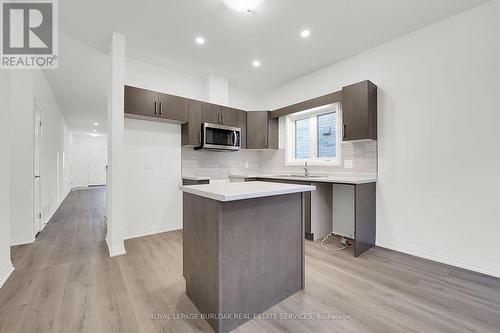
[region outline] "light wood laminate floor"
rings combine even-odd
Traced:
[[[212,332],[205,320],[165,319],[168,314],[197,314],[197,310],[185,294],[185,285],[182,275],[182,232],[177,231],[126,241],[127,255],[109,259],[104,239],[105,189],[93,189],[71,192],[34,244],[14,247],[11,255],[16,270],[0,291],[0,332]],[[327,252],[318,243],[306,242],[306,288],[267,311],[268,318],[249,321],[235,331],[237,332],[500,332],[500,281],[492,278],[375,247],[359,258],[354,258],[347,251]],[[325,320],[289,320],[281,318],[297,315],[308,316],[315,313],[344,314],[348,317]]]

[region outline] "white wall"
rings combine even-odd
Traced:
[[[11,245],[30,243],[34,241],[34,227],[33,223],[34,211],[33,185],[34,169],[34,111],[35,99],[42,107],[42,175],[42,223],[47,223],[69,191],[69,168],[67,162],[63,167],[63,154],[65,160],[69,154],[68,137],[68,128],[50,88],[41,71],[12,71],[12,77],[10,130],[11,148],[11,181],[10,185],[11,197]],[[57,187],[58,167],[59,169],[59,191]],[[59,166],[57,162],[57,156],[59,152]]]
[[[72,134],[71,143],[70,163],[71,173],[71,184],[72,188],[76,188],[87,187],[89,183],[89,150],[107,150],[107,135],[92,136],[88,134]]]
[[[377,245],[500,277],[500,238],[498,208],[500,181],[500,132],[498,128],[500,117],[498,97],[500,93],[500,33],[500,1],[496,0],[390,42],[268,92],[262,98],[263,106],[273,109],[341,89],[345,85],[367,79],[378,85],[378,145],[379,157],[377,195]]]
[[[174,230],[182,228],[182,197],[178,187],[181,183],[181,144],[180,125],[161,123],[130,119],[125,119],[124,165],[126,177],[124,187],[124,202],[125,230],[124,235],[127,239],[144,235]]]
[[[42,106],[42,163],[41,167],[42,173],[42,223],[47,223],[71,189],[70,168],[69,158],[70,152],[70,134],[68,127],[51,89],[41,71],[34,72],[35,86],[34,90],[36,102]],[[57,158],[59,153],[59,165]],[[56,186],[59,182],[59,188]],[[59,181],[57,178],[59,173]]]
[[[0,76],[0,149],[2,156],[2,161],[0,164],[0,289],[12,272],[13,268],[10,257],[10,173],[11,169],[10,164],[10,134],[9,130],[10,124],[10,110],[11,72],[4,70]]]

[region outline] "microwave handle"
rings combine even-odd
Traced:
[[[237,132],[235,131],[233,131],[233,146],[237,146]]]

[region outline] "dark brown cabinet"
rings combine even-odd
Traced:
[[[148,119],[149,118],[157,118],[166,121],[171,121],[177,123],[185,123],[188,119],[188,100],[184,98],[129,86],[125,86],[124,91],[124,112],[126,116],[131,117]]]
[[[124,95],[124,112],[127,114],[143,116],[155,117],[159,117],[158,110],[158,93],[156,92],[138,88],[133,87],[125,86]]]
[[[197,145],[201,144],[201,134],[202,112],[202,102],[194,100],[188,100],[188,122],[182,125],[181,132],[181,145]]]
[[[342,95],[343,133],[343,141],[364,140],[368,139],[377,140],[377,86],[369,81],[364,81],[342,88]]]
[[[159,103],[158,107],[160,116],[165,119],[174,120],[179,122],[184,123],[188,121],[188,99],[182,97],[159,93]]]
[[[203,102],[201,102],[202,122],[205,123],[217,124],[221,124],[221,116],[220,107],[219,105]]]
[[[223,106],[221,106],[221,124],[226,126],[237,127],[238,125],[238,110],[237,109]]]
[[[272,119],[269,111],[255,111],[253,112],[247,112],[247,126],[246,139],[247,149],[278,149],[278,119],[276,118]]]
[[[247,138],[246,140],[247,134],[247,112],[240,110],[238,110],[237,115],[238,116],[237,127],[241,128],[241,149],[246,149],[247,147]]]

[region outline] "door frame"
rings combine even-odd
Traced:
[[[34,235],[42,231],[44,226],[42,212],[42,184],[43,138],[43,106],[34,99],[34,111],[33,122],[34,126],[33,139],[34,144],[33,159],[33,227]],[[37,128],[39,139],[37,143]],[[39,156],[37,160],[37,148]],[[37,178],[38,180],[38,192],[37,189]],[[38,202],[38,210],[37,207],[37,200]]]

